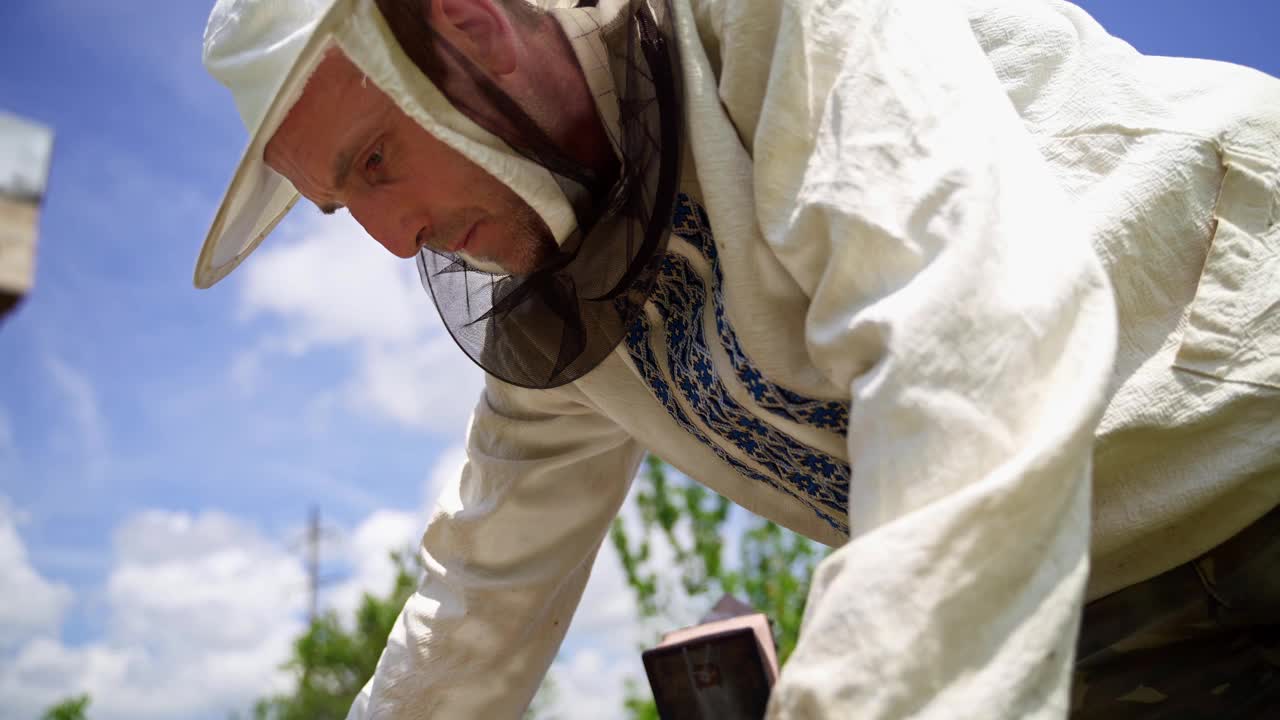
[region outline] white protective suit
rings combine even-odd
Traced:
[[[473,417],[463,476],[443,494],[422,541],[428,573],[396,625],[375,676],[353,706],[351,719],[516,718],[530,700],[570,623],[593,561],[645,450],[752,511],[838,548],[816,572],[799,645],[774,691],[770,718],[1063,717],[1082,602],[1183,563],[1235,533],[1280,500],[1280,200],[1280,81],[1222,63],[1141,56],[1067,3],[1025,0],[674,0],[687,112],[686,159],[667,258],[644,320],[602,365],[571,386],[534,392],[490,381]],[[595,66],[590,29],[613,5],[557,11],[597,95],[608,103],[610,79]]]

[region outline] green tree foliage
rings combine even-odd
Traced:
[[[46,710],[40,720],[87,720],[87,708],[90,703],[90,696],[86,693],[63,700]]]
[[[637,604],[642,621],[666,622],[669,629],[692,623],[724,594],[735,595],[770,616],[780,659],[784,664],[795,647],[813,569],[828,552],[824,547],[755,515],[738,524],[732,521],[733,505],[729,500],[671,470],[664,462],[650,455],[637,481],[636,500],[640,515],[639,527],[630,527],[620,516],[611,527],[611,540]],[[656,720],[657,714],[647,688],[628,685],[625,709],[631,720]],[[737,558],[726,557],[726,544],[738,546]],[[735,543],[727,543],[729,532],[738,533]],[[692,617],[680,614],[692,608],[699,614]]]

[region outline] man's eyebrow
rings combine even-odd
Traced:
[[[336,192],[340,193],[344,187],[351,170],[357,146],[352,146],[344,149],[337,154],[332,169],[332,186]],[[339,203],[315,204],[324,215],[331,215],[344,206]]]
[[[353,146],[349,146],[338,153],[335,159],[332,170],[332,186],[336,192],[341,192],[345,186],[348,177],[350,173],[357,147]]]

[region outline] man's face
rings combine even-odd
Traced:
[[[302,94],[266,147],[263,160],[273,169],[291,181],[297,190],[328,214],[344,206],[366,231],[389,251],[401,258],[412,258],[423,246],[440,251],[456,252],[498,264],[509,273],[530,273],[557,249],[549,229],[533,209],[503,183],[423,129],[372,83],[339,50],[331,50],[318,66]]]

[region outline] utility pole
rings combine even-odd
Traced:
[[[322,543],[336,534],[334,528],[326,528],[322,522],[320,508],[313,504],[309,509],[306,527],[299,539],[290,544],[293,550],[301,553],[306,567],[308,602],[308,626],[319,618],[319,594],[322,587],[337,578],[321,576],[322,560]]]
[[[319,593],[321,586],[333,578],[322,578],[320,573],[321,565],[321,544],[326,535],[330,534],[322,525],[319,506],[312,505],[309,511],[307,526],[303,538],[308,590],[308,630],[312,629],[319,616]],[[301,687],[310,688],[312,669],[317,660],[310,650],[303,650]]]
[[[320,583],[319,571],[320,565],[320,545],[321,535],[320,512],[319,507],[313,505],[310,512],[307,534],[307,559],[308,573],[309,605],[308,626],[312,625],[318,616],[318,598]]]

